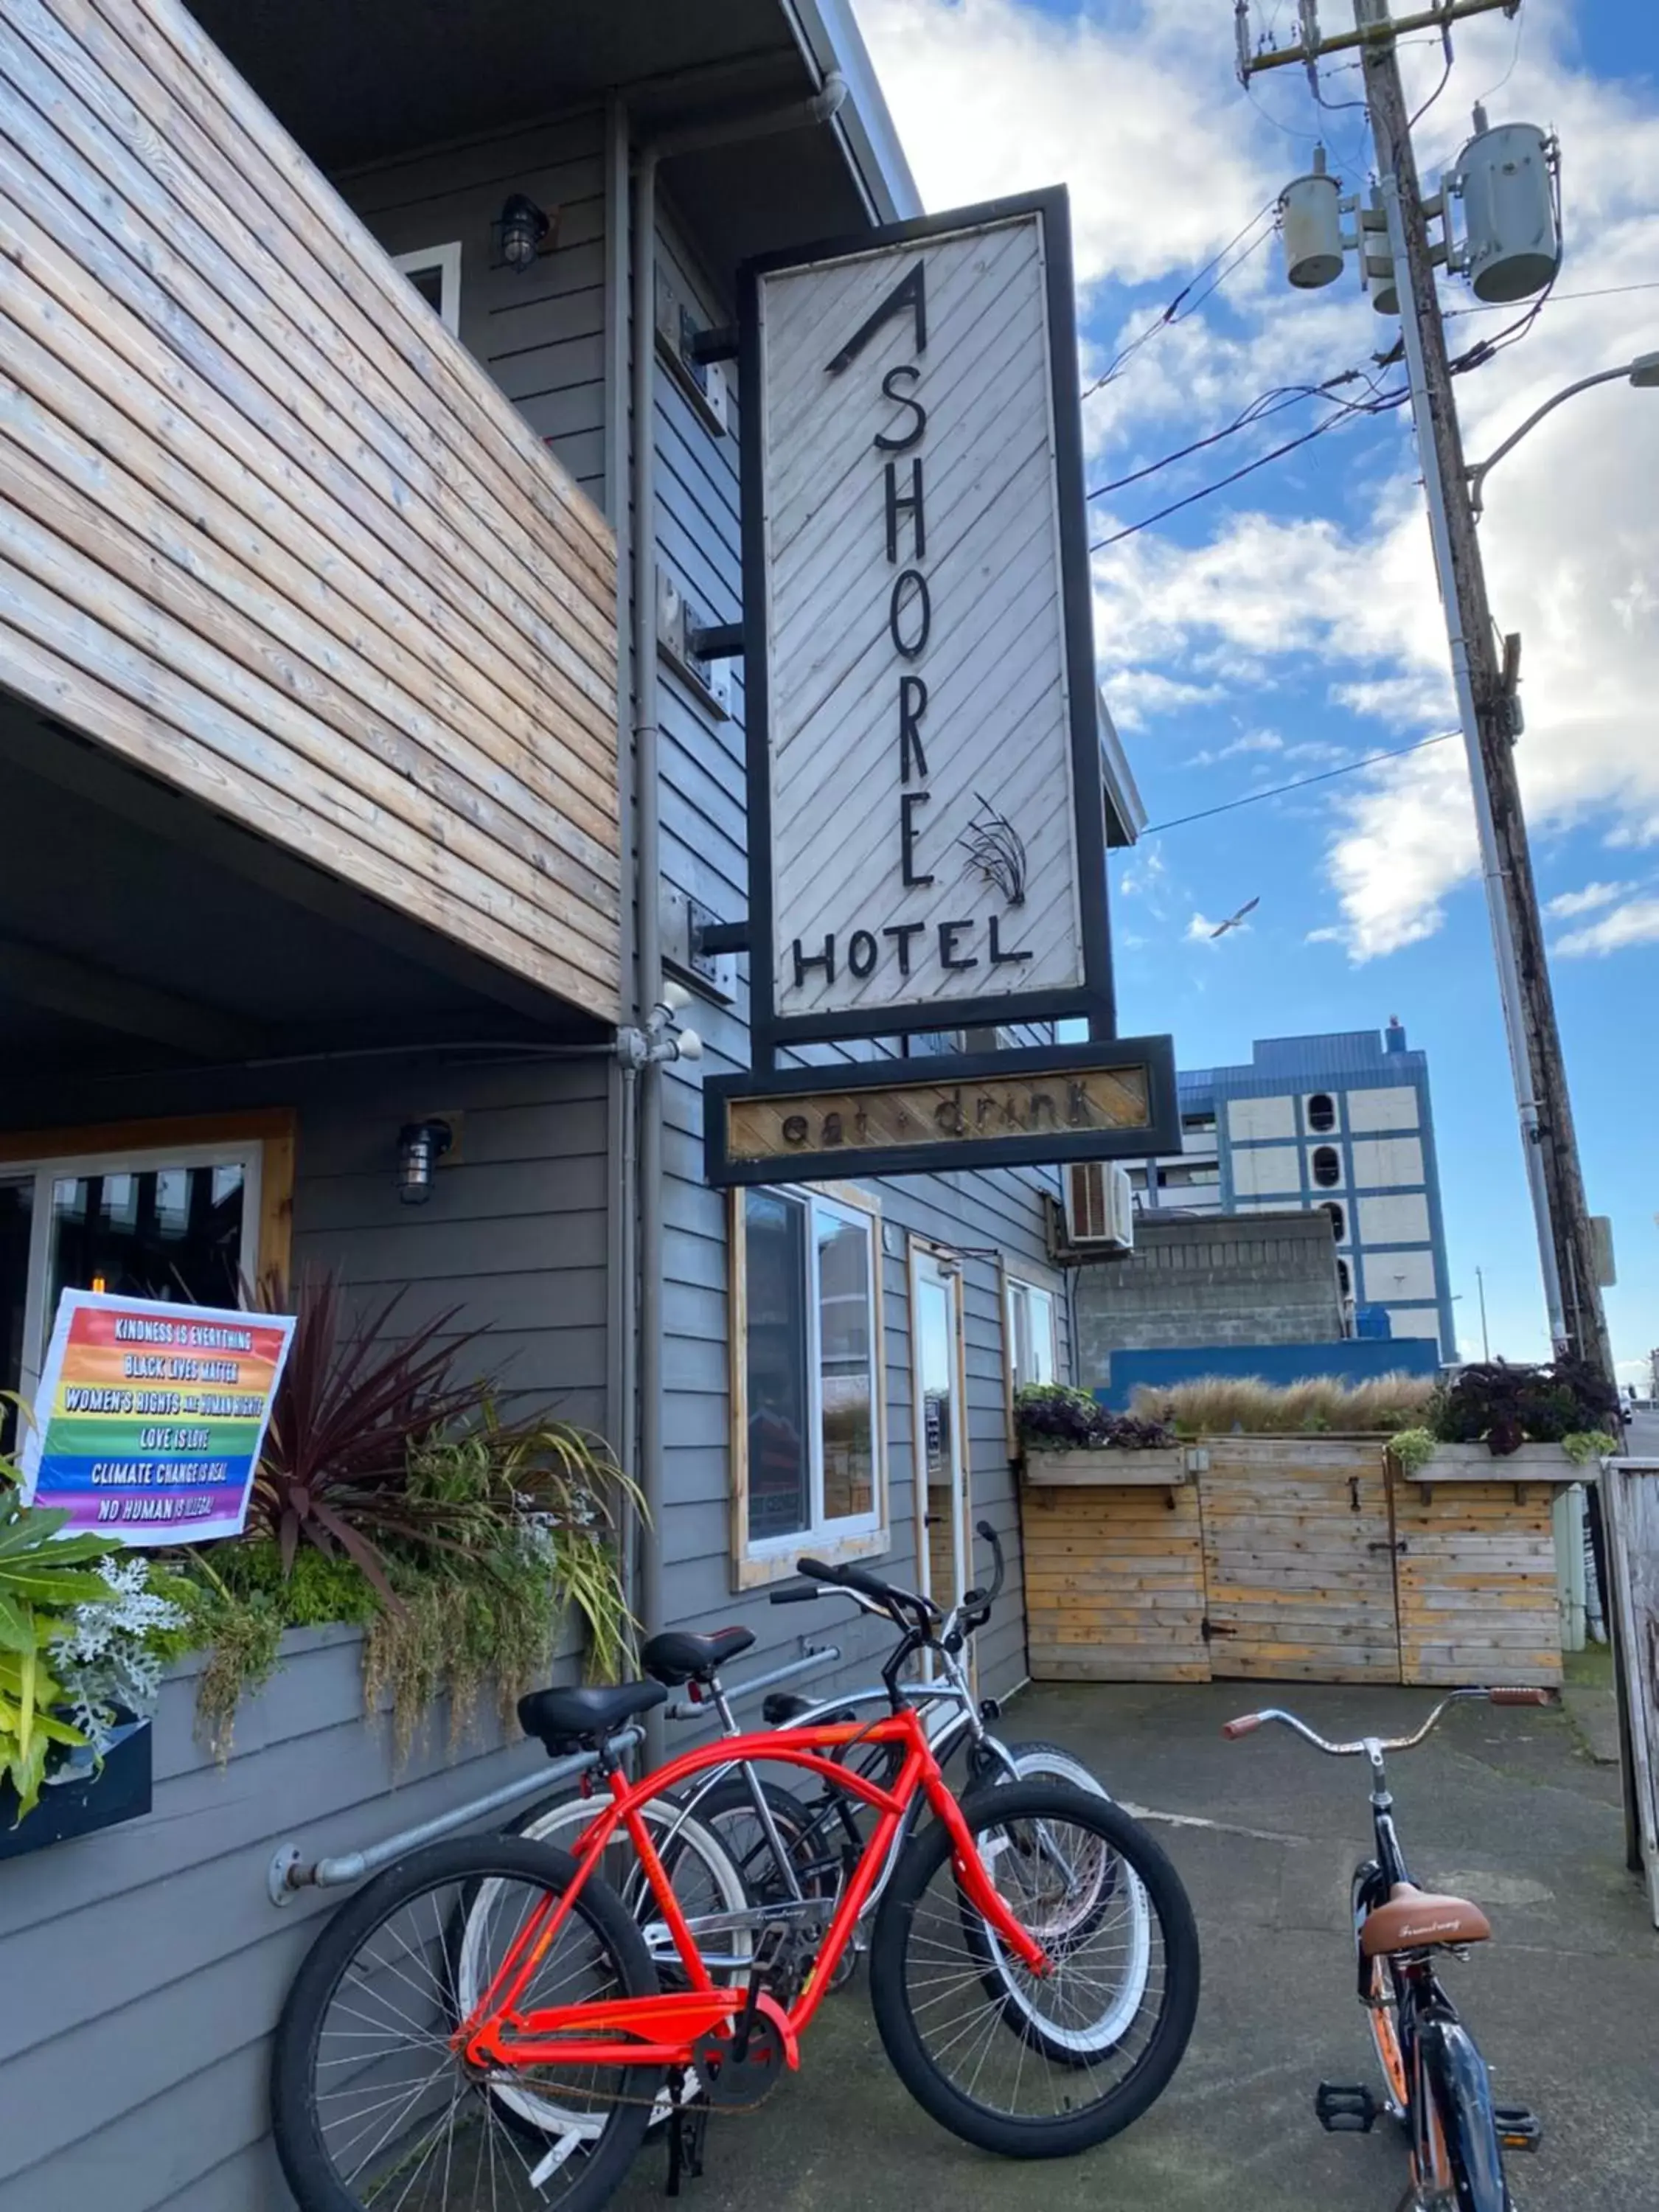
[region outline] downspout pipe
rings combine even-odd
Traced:
[[[634,720],[637,1003],[642,1018],[662,998],[659,682],[656,630],[656,452],[654,431],[657,173],[664,158],[825,123],[837,112],[848,94],[845,79],[832,72],[816,95],[785,105],[684,125],[635,145],[633,177],[631,421],[630,439],[632,591],[630,657],[634,680]],[[638,1480],[648,1522],[639,1533],[636,1605],[645,1637],[665,1626],[663,1312],[664,1298],[663,1071],[653,1061],[640,1070],[637,1097],[638,1352]],[[660,1711],[647,1716],[647,1759],[654,1765],[662,1756]]]

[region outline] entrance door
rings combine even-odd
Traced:
[[[1205,1626],[1212,1677],[1291,1680],[1399,1682],[1401,1677],[1390,1507],[1382,1455],[1374,1444],[1333,1441],[1292,1469],[1275,1440],[1234,1436],[1207,1444],[1209,1468],[1198,1478],[1204,1540],[1206,1613]]]
[[[913,1243],[910,1253],[911,1332],[918,1504],[923,1524],[919,1550],[923,1592],[946,1611],[957,1601],[969,1584],[970,1559],[960,1273],[957,1262],[930,1247]]]

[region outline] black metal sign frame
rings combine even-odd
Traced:
[[[1180,1152],[1182,1139],[1173,1040],[1167,1036],[1035,1047],[984,1054],[941,1055],[763,1071],[707,1079],[702,1088],[706,1180],[714,1186],[859,1179],[1030,1164],[1056,1166],[1076,1161],[1139,1158]],[[935,1088],[960,1094],[981,1081],[1031,1081],[1115,1068],[1146,1072],[1149,1118],[1139,1126],[1072,1132],[1054,1127],[1016,1135],[963,1134],[921,1144],[882,1148],[851,1144],[823,1149],[793,1148],[758,1158],[733,1160],[729,1155],[729,1103],[740,1100]]]
[[[1106,884],[1106,847],[1083,464],[1083,451],[1068,200],[1063,186],[1009,198],[752,260],[738,271],[738,315],[741,392],[742,549],[750,890],[750,1051],[757,1068],[773,1067],[779,1048],[811,1040],[896,1036],[924,1030],[1083,1018],[1094,1038],[1110,1039],[1115,1028]],[[1032,215],[1041,217],[1049,345],[1064,649],[1067,683],[1081,942],[1085,979],[1082,986],[780,1018],[775,1004],[769,744],[769,672],[767,656],[759,284],[764,276],[802,266],[867,255],[884,246],[920,243]]]

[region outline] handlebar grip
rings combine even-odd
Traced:
[[[1486,1693],[1488,1701],[1494,1705],[1551,1706],[1558,1702],[1557,1693],[1550,1688],[1518,1686],[1490,1687]]]
[[[803,1587],[792,1587],[777,1589],[769,1593],[769,1601],[775,1606],[818,1601],[821,1592],[817,1587],[810,1584]]]
[[[1250,1713],[1232,1718],[1223,1724],[1221,1732],[1227,1739],[1237,1739],[1252,1732],[1261,1725],[1263,1717],[1259,1713]]]

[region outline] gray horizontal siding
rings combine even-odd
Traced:
[[[531,125],[476,143],[411,155],[332,179],[388,252],[398,256],[459,241],[462,247],[459,337],[597,503],[605,504],[605,258],[604,118],[599,112]],[[505,198],[522,191],[558,222],[555,243],[525,275],[499,266],[494,227]]]
[[[494,1711],[482,1711],[452,1755],[447,1711],[434,1711],[403,1768],[395,1765],[388,1723],[363,1722],[358,1639],[337,1629],[290,1634],[281,1672],[239,1714],[232,1761],[222,1768],[192,1734],[197,1666],[167,1683],[155,1727],[155,1808],[143,1819],[7,1863],[0,1887],[0,1986],[30,1996],[0,2018],[0,2063],[8,2123],[0,2128],[0,2212],[240,2212],[289,2206],[265,2139],[269,2038],[289,1986],[334,1896],[308,1892],[279,1912],[264,1894],[265,1867],[278,1844],[295,1842],[310,1856],[363,1846],[492,1789],[542,1759],[540,1748],[501,1736]]]

